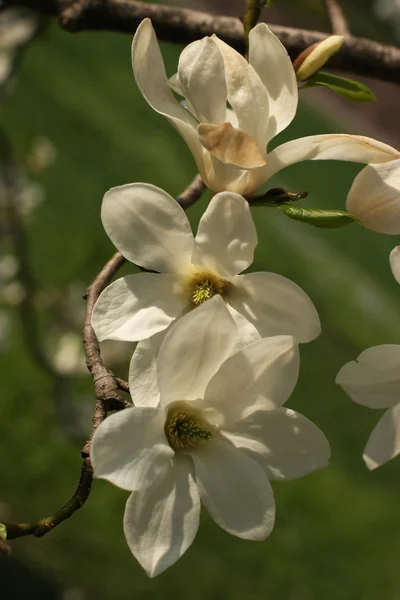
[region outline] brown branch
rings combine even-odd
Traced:
[[[191,206],[201,197],[202,193],[206,190],[206,186],[201,179],[200,175],[196,175],[193,180],[189,185],[176,199],[176,200],[185,211]]]
[[[138,25],[146,17],[151,18],[159,39],[179,43],[188,43],[197,39],[214,33],[242,53],[246,50],[242,24],[239,19],[222,16],[217,16],[204,12],[131,0],[5,0],[2,5],[7,6],[23,5],[33,8],[42,13],[58,17],[62,27],[71,31],[92,30],[107,30],[133,34]],[[400,84],[400,49],[392,46],[383,45],[370,40],[349,35],[341,49],[330,60],[331,66],[344,72],[368,76]],[[306,48],[326,38],[327,33],[272,25],[272,31],[277,35],[288,50],[289,54],[293,60]]]
[[[99,343],[91,324],[92,313],[95,304],[101,293],[126,261],[126,260],[118,251],[102,269],[87,290],[85,297],[87,301],[83,332],[83,340],[85,351],[87,367],[92,376],[96,395],[96,402],[92,421],[93,425],[90,436],[82,450],[83,463],[78,487],[70,500],[51,516],[32,523],[23,523],[17,524],[5,523],[7,530],[7,539],[15,539],[22,536],[31,535],[42,537],[81,508],[90,495],[93,475],[90,459],[90,449],[91,441],[96,430],[106,417],[109,411],[125,409],[133,404],[123,400],[119,393],[119,389],[129,393],[129,384],[123,380],[115,377],[102,361]],[[200,177],[196,176],[189,186],[177,199],[178,203],[185,209],[199,199],[205,187]],[[0,557],[2,550],[0,546]]]
[[[324,0],[325,5],[331,24],[333,33],[338,35],[342,35],[346,36],[350,34],[349,28],[343,11],[339,3],[339,0]]]

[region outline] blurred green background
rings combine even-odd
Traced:
[[[73,600],[178,599],[281,600],[397,600],[400,596],[398,561],[400,538],[399,459],[372,473],[367,472],[360,455],[379,413],[353,404],[333,382],[338,369],[370,345],[400,342],[400,292],[389,271],[388,254],[398,240],[365,231],[356,225],[333,231],[313,229],[266,208],[253,208],[259,239],[254,270],[271,270],[293,279],[308,292],[319,310],[323,328],[321,338],[301,348],[302,367],[299,384],[288,405],[302,412],[323,429],[332,445],[331,467],[296,482],[274,484],[278,518],[271,538],[262,543],[241,541],[220,530],[203,511],[201,528],[192,547],[176,565],[154,580],[149,580],[129,552],[122,531],[122,515],[127,494],[102,481],[95,481],[87,506],[43,539],[26,538],[12,542],[12,558],[0,561],[1,600],[29,598]],[[72,287],[84,290],[114,250],[101,225],[99,212],[102,196],[109,187],[134,181],[149,181],[176,196],[196,174],[192,158],[178,134],[146,104],[136,88],[130,68],[130,36],[92,32],[71,36],[52,24],[24,55],[15,89],[0,111],[1,121],[22,160],[36,135],[47,136],[57,148],[57,161],[36,179],[45,187],[46,198],[28,218],[28,231],[33,269],[43,292],[36,299],[45,331],[52,332],[54,313],[45,301],[50,294],[67,297]],[[81,442],[90,428],[90,412],[93,400],[90,376],[82,375],[72,382],[73,407],[55,405],[51,379],[36,366],[26,348],[17,314],[4,304],[12,327],[0,353],[0,435],[2,455],[0,466],[0,508],[9,521],[29,521],[50,514],[70,497],[79,478]],[[269,183],[296,191],[309,190],[309,197],[302,205],[343,209],[347,191],[360,166],[330,162],[314,162],[292,166]],[[328,92],[319,110],[302,101],[296,119],[279,141],[310,134],[344,131],[343,123],[331,121]],[[65,427],[65,414],[81,401],[80,430],[71,436],[71,427]],[[181,48],[162,44],[168,73],[173,74]],[[195,226],[207,203],[207,195],[188,213]],[[120,374],[127,378],[127,361],[120,366]],[[1,250],[10,252],[8,239],[4,239]],[[356,105],[353,110],[360,116],[365,107]]]

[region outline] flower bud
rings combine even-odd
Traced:
[[[330,57],[340,49],[344,41],[344,37],[340,35],[332,35],[321,41],[314,44],[307,48],[297,57],[293,63],[297,78],[300,82],[306,80],[316,73],[329,59]]]

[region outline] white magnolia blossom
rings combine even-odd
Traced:
[[[176,562],[193,542],[199,525],[200,499],[218,525],[233,535],[250,540],[264,540],[270,533],[274,525],[275,503],[269,479],[284,480],[298,478],[327,465],[330,453],[329,445],[324,435],[313,423],[297,412],[281,407],[292,392],[298,377],[299,359],[298,346],[291,336],[278,336],[259,340],[231,355],[239,331],[223,301],[217,296],[184,317],[168,331],[161,345],[157,359],[157,387],[143,385],[134,397],[135,407],[113,414],[100,425],[93,437],[91,455],[95,476],[133,493],[127,501],[124,518],[124,531],[130,549],[149,576],[154,577]]]
[[[382,409],[388,409],[383,415],[373,430],[365,448],[363,456],[365,463],[370,470],[375,469],[398,455],[400,451],[400,345],[388,344],[369,348],[360,354],[356,361],[349,362],[342,367],[337,376],[336,381],[345,390],[352,400],[369,408]],[[400,246],[396,246],[390,255],[390,262],[393,274],[397,282],[400,283]]]
[[[367,137],[342,134],[315,135],[290,141],[279,146],[267,154],[267,144],[291,123],[296,113],[298,102],[298,91],[295,71],[285,48],[264,23],[259,23],[249,34],[249,61],[215,35],[190,43],[180,55],[177,74],[168,81],[158,43],[150,19],[145,19],[138,28],[133,41],[132,60],[134,75],[139,89],[152,108],[167,118],[184,139],[193,155],[204,183],[214,191],[231,191],[246,195],[251,194],[276,173],[287,166],[305,160],[344,160],[365,163],[383,163],[400,157],[400,153],[392,147]],[[185,98],[183,103],[178,102],[171,89]]]
[[[362,170],[355,179],[348,195],[346,204],[347,210],[359,218],[366,228],[380,233],[391,234],[400,234],[400,159],[385,163],[369,165]]]
[[[149,184],[135,183],[111,189],[105,194],[101,214],[105,230],[118,250],[130,261],[148,270],[155,271],[127,275],[114,282],[103,291],[94,307],[92,324],[98,338],[131,341],[143,340],[167,328],[173,320],[215,295],[223,297],[235,318],[256,329],[261,337],[284,334],[293,335],[300,342],[310,341],[320,334],[320,324],[317,312],[309,297],[294,283],[285,277],[272,273],[259,272],[240,275],[242,271],[252,264],[254,251],[257,244],[257,234],[248,204],[242,196],[230,192],[218,193],[210,202],[200,221],[195,239],[185,212],[174,199],[162,190]]]

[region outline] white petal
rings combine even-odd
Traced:
[[[134,37],[132,47],[132,65],[136,82],[142,94],[151,107],[157,112],[167,118],[184,139],[193,155],[201,175],[204,176],[203,159],[203,151],[196,130],[197,122],[190,114],[175,98],[169,86],[162,57],[155,33],[150,20],[146,17],[139,26]]]
[[[154,335],[149,339],[141,341],[138,343],[131,360],[129,370],[129,388],[131,396],[135,406],[150,406],[155,407],[159,406],[160,396],[158,387],[156,359],[160,345],[166,335],[162,332]]]
[[[323,468],[328,465],[330,454],[329,443],[321,430],[301,414],[285,408],[269,411],[258,411],[250,415],[245,419],[223,428],[223,434],[239,449],[261,464],[270,479],[293,479],[302,477],[315,470]]]
[[[400,452],[400,403],[385,412],[373,430],[365,448],[363,456],[365,462],[368,469],[373,470],[397,456]]]
[[[323,135],[310,136],[289,141],[279,146],[268,154],[268,164],[260,169],[257,177],[267,179],[280,170],[292,164],[307,160],[339,160],[363,163],[384,163],[399,158],[400,154],[397,150],[383,143],[368,137],[345,134],[321,134]]]
[[[219,124],[225,121],[226,113],[227,92],[225,78],[224,61],[216,43],[209,36],[188,45],[181,53],[178,68],[178,76],[181,93],[195,109],[199,122]]]
[[[214,192],[220,192],[229,191],[241,194],[246,190],[248,173],[253,172],[238,167],[232,164],[225,164],[205,150],[207,153],[206,185]]]
[[[391,251],[390,256],[390,264],[392,272],[393,275],[396,281],[400,284],[400,246],[397,246]]]
[[[171,322],[182,310],[183,304],[181,299],[174,292],[175,279],[170,274],[139,273],[121,278],[109,285],[101,294],[94,307],[92,318],[92,325],[99,340],[111,339],[126,341],[136,341],[147,338],[167,328]]]
[[[257,244],[257,234],[248,203],[242,196],[228,192],[222,192],[213,197],[201,219],[199,224],[192,257],[192,263],[202,265],[211,269],[215,269],[223,277],[236,275],[251,265],[254,257],[254,250]]]
[[[233,354],[245,348],[254,342],[260,340],[261,338],[260,334],[254,326],[246,317],[239,313],[231,306],[227,303],[226,305],[237,327],[238,332],[234,346],[232,349],[231,354]]]
[[[261,466],[225,441],[214,439],[201,446],[191,453],[195,466],[195,476],[202,501],[217,524],[228,532],[243,539],[256,540],[263,540],[271,533],[274,524],[275,508],[273,493],[267,477]]]
[[[284,404],[292,392],[296,384],[299,370],[299,356],[298,347],[293,338],[289,336],[277,336],[259,340],[229,357],[221,366],[208,385],[201,406],[212,423],[217,425],[235,422],[258,410],[269,410],[274,409]]]
[[[189,263],[194,241],[190,225],[185,213],[179,205],[171,196],[161,189],[149,184],[141,183],[135,183],[113,188],[105,194],[102,205],[101,214],[103,225],[108,235],[116,247],[127,259],[136,264],[147,269],[163,272],[172,272],[181,271],[185,264]]]
[[[273,34],[265,23],[260,23],[251,30],[249,37],[249,61],[258,74],[267,92],[269,104],[268,141],[287,127],[293,119],[296,113],[298,101],[298,90],[295,72],[291,61],[285,48],[278,38]]]
[[[179,320],[167,334],[160,348],[157,364],[157,374],[162,406],[178,400],[192,400],[203,397],[205,389],[211,377],[230,353],[237,337],[237,328],[224,302],[220,296],[215,296],[190,312]]]
[[[268,96],[265,88],[260,78],[254,69],[238,52],[214,35],[213,37],[220,50],[224,60],[226,81],[228,93],[228,100],[238,119],[238,126],[251,136],[256,142],[261,150],[265,149],[267,142],[267,135],[269,111]]]
[[[232,281],[233,288],[228,300],[234,308],[252,322],[262,337],[277,335],[293,335],[298,342],[308,342],[316,338],[321,330],[318,314],[310,298],[302,289],[289,279],[273,273],[258,272],[236,276]]]
[[[342,386],[353,401],[371,408],[390,408],[399,402],[400,394],[400,346],[388,344],[373,347],[366,350],[360,354],[356,361],[349,362],[341,368],[336,378],[336,383]]]
[[[359,218],[367,229],[381,233],[390,234],[400,234],[400,159],[382,164],[367,166],[358,174],[353,183],[346,201],[347,210]]]
[[[97,429],[93,437],[91,447],[91,458],[95,477],[107,480],[120,488],[130,491],[143,489],[154,484],[158,477],[167,469],[174,452],[169,446],[164,432],[165,412],[161,409],[146,407],[134,407],[117,412],[105,419]]]
[[[186,551],[192,543],[198,530],[200,510],[200,503],[198,489],[191,472],[192,466],[190,458],[176,455],[173,460],[171,465],[153,485],[145,490],[133,493],[127,501],[124,517],[124,532],[131,551],[150,577],[155,577],[176,562]]]

